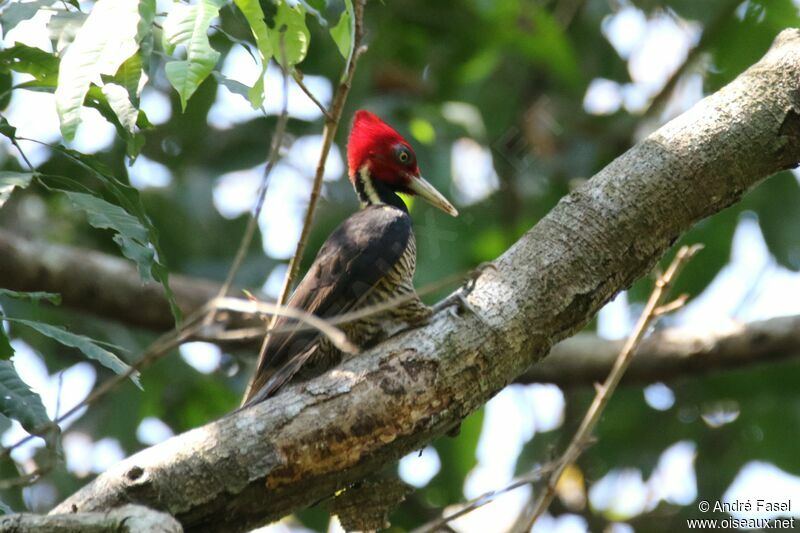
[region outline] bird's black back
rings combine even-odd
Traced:
[[[322,246],[309,270],[294,292],[287,305],[312,313],[322,318],[330,318],[348,311],[386,275],[400,259],[406,248],[412,235],[411,219],[406,212],[393,206],[380,204],[368,206],[351,216],[335,229]],[[310,349],[320,338],[316,330],[304,330],[273,334],[263,358],[259,362],[245,405],[262,400],[271,395],[293,377],[300,365],[292,365],[292,360]],[[284,329],[295,324],[294,320],[281,317],[277,321],[274,329]],[[287,368],[293,368],[288,372],[280,372]]]

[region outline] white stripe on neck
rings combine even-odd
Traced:
[[[364,165],[359,169],[359,173],[364,189],[364,191],[368,199],[370,204],[380,205],[385,203],[380,197],[374,187],[368,166]]]

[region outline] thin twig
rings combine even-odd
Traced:
[[[294,80],[300,88],[307,96],[320,110],[327,121],[333,120],[327,109],[325,107],[314,95],[306,85],[304,84],[302,74],[296,69],[294,69],[293,74],[293,78]]]
[[[11,143],[17,150],[24,161],[28,168],[32,173],[36,173],[36,170],[22,149],[18,142],[18,140],[14,135],[9,137]]]
[[[262,339],[267,329],[266,327],[251,327],[219,331],[209,335],[204,334],[196,340],[204,342],[217,343],[234,342],[238,343],[251,341],[255,339]],[[278,329],[270,331],[276,333]]]
[[[54,418],[57,419],[59,418],[61,407],[61,396],[63,389],[63,376],[64,372],[60,371],[58,374],[58,382],[57,387],[56,402],[54,414]]]
[[[394,297],[384,301],[356,310],[332,316],[323,319],[291,307],[271,305],[270,310],[264,308],[263,314],[296,317],[283,310],[289,310],[293,313],[298,313],[315,318],[324,322],[326,326],[331,327],[342,325],[393,309],[415,298],[434,292],[458,282],[462,281],[470,272],[461,272],[432,283],[428,284],[415,292]],[[203,332],[202,340],[208,342],[235,341],[247,341],[263,337],[267,331],[273,335],[278,333],[306,331],[313,329],[321,329],[306,320],[307,325],[295,325],[280,327],[248,327],[240,329],[220,331],[210,335]],[[218,310],[226,310],[236,312],[252,312],[252,310],[245,310],[247,305],[246,300],[227,298],[222,300],[224,305],[233,304],[230,308],[218,306]]]
[[[605,382],[597,387],[596,395],[573,438],[548,479],[546,484],[536,501],[531,500],[511,530],[515,532],[525,532],[530,531],[537,519],[545,512],[555,495],[558,482],[567,467],[575,463],[589,439],[600,418],[602,413],[630,363],[649,326],[656,316],[655,312],[661,305],[677,275],[684,264],[701,249],[701,244],[681,248],[664,274],[659,277],[633,332],[626,342]]]
[[[55,419],[53,423],[58,424],[81,409],[96,402],[107,394],[118,385],[190,338],[202,327],[201,320],[206,314],[209,309],[205,306],[188,317],[180,330],[173,330],[161,336],[148,346],[138,361],[129,366],[127,370],[110,378],[104,382],[82,401]],[[0,450],[0,460],[6,458],[12,450],[28,442],[43,432],[37,428],[28,435],[9,446]]]
[[[251,49],[251,44],[244,39],[240,39],[228,32],[220,25],[216,24],[213,24],[209,26],[223,35],[232,43],[238,44],[244,48],[246,52],[258,67],[258,60],[255,53]],[[238,10],[230,9],[235,12],[236,12],[238,17]],[[261,109],[263,113],[264,109],[262,105]],[[232,7],[232,4],[228,5]],[[264,59],[268,61],[268,58]]]
[[[688,294],[683,294],[672,301],[662,305],[653,310],[654,317],[656,317],[673,312],[674,311],[683,307],[688,300],[689,296]]]
[[[357,61],[364,49],[361,44],[363,37],[363,16],[365,0],[355,0],[354,5],[354,29],[351,50],[351,56],[348,60],[342,80],[337,87],[329,113],[326,117],[326,123],[324,128],[322,145],[307,209],[300,238],[288,269],[278,301],[279,304],[284,304],[287,300],[290,289],[298,271],[321,189],[327,158],[342,116],[347,96],[351,87]]]
[[[242,313],[288,317],[304,323],[310,328],[315,329],[325,336],[340,350],[350,353],[358,353],[358,347],[348,340],[344,332],[334,326],[330,322],[297,308],[277,305],[277,304],[232,298],[217,298],[209,304],[215,309]],[[305,328],[298,325],[286,329],[290,331],[298,331]],[[261,335],[265,334],[262,329]]]
[[[13,146],[17,149],[25,163],[31,172],[36,172],[35,167],[31,163],[22,149],[18,143],[18,139],[14,135],[8,136],[8,137]],[[0,98],[4,98],[10,92],[17,88],[16,86],[12,86],[6,91],[0,94]],[[0,119],[7,121],[4,115],[0,112]]]
[[[397,307],[404,303],[429,293],[437,291],[454,283],[462,281],[469,272],[462,272],[445,277],[438,281],[429,284],[419,290],[412,293],[394,297],[379,303],[375,304],[353,311],[333,316],[326,321],[331,325],[340,325],[362,319]]]
[[[82,13],[82,11],[79,5],[73,6],[72,6],[65,0],[60,0],[63,5],[65,9],[65,11],[69,12],[70,11],[70,7],[75,7],[78,13]]]
[[[411,533],[432,533],[444,529],[448,523],[477,509],[493,501],[498,497],[513,490],[539,481],[543,476],[548,474],[556,465],[547,464],[539,466],[527,474],[517,477],[508,485],[499,490],[489,491],[473,499],[463,503],[461,509],[449,515],[435,519],[411,531]]]
[[[38,468],[31,473],[25,474],[12,478],[0,480],[0,490],[8,490],[12,488],[29,486],[37,482],[40,478],[48,473],[52,470],[52,467]]]
[[[354,5],[353,38],[351,45],[351,53],[343,73],[342,79],[336,89],[330,110],[326,117],[325,126],[323,132],[323,140],[308,206],[304,219],[301,235],[298,241],[296,249],[290,261],[280,294],[277,301],[278,305],[284,305],[287,301],[290,290],[298,271],[320,193],[324,174],[326,161],[342,116],[345,102],[351,86],[358,58],[365,49],[361,44],[363,37],[363,17],[365,0],[355,0]],[[270,337],[269,331],[262,341],[258,358],[259,362],[265,355]],[[244,398],[248,397],[255,378],[255,374],[248,384]],[[274,326],[275,320],[274,316],[270,326]]]
[[[283,75],[283,96],[281,113],[277,121],[268,157],[262,177],[258,195],[236,254],[225,280],[217,294],[217,298],[222,298],[226,296],[245,257],[252,241],[268,188],[270,174],[278,159],[285,134],[288,118],[288,76],[286,70],[281,68]],[[207,325],[213,322],[215,315],[214,307],[205,319],[204,324]],[[285,55],[283,43],[285,34],[281,33],[280,43],[283,55]]]

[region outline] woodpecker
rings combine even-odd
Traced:
[[[352,342],[362,348],[368,348],[398,329],[427,322],[434,311],[419,299],[413,284],[416,261],[416,244],[408,209],[398,193],[417,195],[451,216],[457,216],[458,212],[449,201],[421,176],[414,149],[398,132],[372,113],[362,110],[356,112],[348,143],[349,176],[362,208],[339,225],[324,243],[309,270],[286,304],[325,319],[397,298],[403,301],[398,306],[339,326]],[[278,318],[274,329],[284,332],[273,335],[257,366],[243,401],[243,407],[257,403],[273,395],[290,380],[310,378],[341,362],[344,354],[316,331],[305,329],[290,331],[292,319]]]

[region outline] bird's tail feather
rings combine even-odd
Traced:
[[[261,402],[271,396],[292,379],[314,353],[315,353],[319,346],[316,342],[304,351],[294,356],[284,365],[276,369],[268,375],[264,376],[265,382],[260,386],[255,382],[248,392],[247,396],[239,409],[245,408]]]

